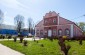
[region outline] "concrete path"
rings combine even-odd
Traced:
[[[1,44],[0,45],[0,55],[25,55],[17,51],[11,49]]]

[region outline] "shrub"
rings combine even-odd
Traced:
[[[53,41],[53,37],[51,37],[47,38],[51,41]]]
[[[10,35],[9,34],[8,39],[11,39],[13,37]]]
[[[14,39],[14,43],[15,41],[16,43],[17,37],[12,38]]]
[[[24,46],[27,46],[27,42],[28,41],[24,40]]]
[[[33,38],[33,41],[36,42],[35,38]]]
[[[20,43],[24,42],[23,41],[23,37],[25,37],[21,35],[19,36],[20,38]]]
[[[2,39],[2,36],[0,36],[0,39]]]
[[[4,40],[5,37],[6,36],[2,36]]]
[[[63,39],[67,39],[67,36],[63,36]]]
[[[40,43],[38,41],[35,42]]]
[[[44,45],[42,44],[39,45],[42,47],[44,47]]]
[[[65,38],[64,40],[62,37],[60,37],[58,43],[61,48],[61,51],[63,51],[65,55],[68,55],[68,52],[71,47],[72,46],[68,45],[66,46],[64,42],[65,42]]]
[[[45,39],[49,36],[46,35],[44,35],[44,39]]]
[[[79,40],[79,44],[82,45],[82,40]]]
[[[20,37],[20,43],[24,42],[23,41],[23,37]]]

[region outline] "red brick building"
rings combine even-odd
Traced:
[[[45,16],[43,16],[43,20],[42,20],[36,25],[35,30],[36,28],[35,32],[37,37],[44,37],[44,35],[48,36],[49,37],[54,36],[58,37],[59,36],[70,36],[68,37],[81,36],[82,35],[82,31],[75,23],[60,16],[58,15],[60,14],[53,11],[54,12],[49,11],[51,12],[45,14]]]

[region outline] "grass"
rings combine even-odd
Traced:
[[[39,40],[39,43],[31,41],[28,41],[28,46],[23,46],[23,44],[21,43],[18,42],[20,41],[15,42],[11,41],[0,41],[0,43],[13,49],[25,54],[26,55],[61,55],[60,46],[59,48],[58,41],[57,40],[53,40],[53,42],[49,41],[51,40],[45,39],[47,40]],[[66,40],[66,44],[72,45],[71,46],[71,48],[69,52],[69,55],[81,55],[85,55],[85,41],[83,41],[83,45],[79,45],[79,42],[78,41],[74,41],[68,42]],[[42,44],[45,46],[43,47],[39,46]],[[73,53],[74,53],[75,54],[73,54]]]

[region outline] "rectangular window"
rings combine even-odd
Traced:
[[[44,20],[45,24],[47,24],[47,20]]]
[[[53,19],[53,23],[56,24],[56,19]]]

